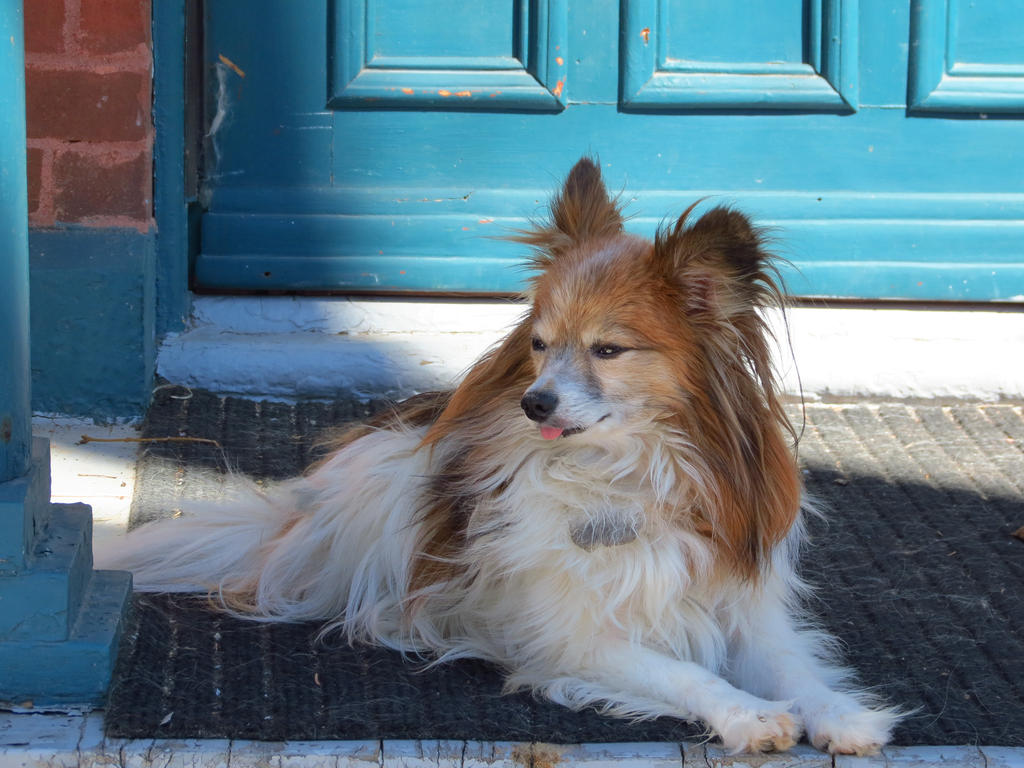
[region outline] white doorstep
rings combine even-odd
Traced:
[[[300,297],[197,297],[190,329],[164,339],[158,357],[158,373],[172,382],[230,394],[287,398],[299,396],[330,398],[345,393],[363,397],[404,397],[424,390],[450,387],[481,353],[498,341],[523,313],[526,306],[509,301],[364,299]],[[832,398],[1024,400],[1024,310],[841,308],[790,308],[785,319],[777,312],[768,316],[777,336],[776,363],[786,393],[819,401]]]

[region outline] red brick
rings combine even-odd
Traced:
[[[147,104],[150,84],[148,74],[125,72],[102,74],[85,71],[66,71],[46,70],[28,67],[26,71],[26,117],[28,138],[56,138],[73,141],[134,141],[146,138],[151,118]]]
[[[36,148],[27,148],[27,175],[28,197],[28,210],[30,214],[35,212],[39,207],[41,192],[42,171],[43,157],[43,150]]]
[[[133,49],[141,43],[148,43],[150,38],[150,3],[146,0],[83,0],[81,5],[80,28],[80,39],[85,48],[93,52],[108,53]]]
[[[148,152],[123,160],[66,150],[56,157],[54,166],[55,218],[61,222],[71,222],[90,217],[105,216],[129,217],[138,220],[146,220],[150,217],[149,195],[144,194],[151,180],[151,162]]]
[[[65,0],[28,0],[24,4],[24,22],[25,50],[30,53],[59,53],[65,51],[64,38]]]

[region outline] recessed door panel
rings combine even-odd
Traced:
[[[432,0],[428,5],[419,0],[369,0],[366,4],[366,27],[368,52],[372,62],[420,62],[432,60],[510,59],[516,55],[513,38],[516,24],[514,2],[487,2],[471,5],[459,0]],[[467,10],[472,14],[471,25],[465,17]],[[424,24],[429,24],[429,34],[424,34]],[[424,10],[429,10],[429,17],[425,19]]]
[[[668,0],[662,4],[662,17],[659,22],[664,60],[680,63],[691,63],[695,66],[713,67],[717,64],[737,66],[765,66],[804,63],[807,42],[806,17],[802,0],[780,0],[770,3],[753,3],[742,0]]]
[[[909,90],[909,108],[918,113],[1024,113],[1024,8],[1018,3],[995,0],[917,0],[912,4]]]
[[[565,105],[566,0],[507,0],[503,2],[470,3],[447,0],[425,3],[412,0],[333,0],[329,5],[329,65],[328,106],[335,109],[431,109],[477,111],[515,109],[559,112]]]
[[[707,0],[632,0],[625,9],[622,57],[622,106],[627,109],[810,109],[849,112],[857,107],[857,3],[853,0],[780,0],[774,3],[711,2]]]

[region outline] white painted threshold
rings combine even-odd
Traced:
[[[1024,748],[948,746],[886,747],[880,755],[865,758],[827,755],[802,744],[787,752],[758,755],[731,755],[714,746],[697,744],[655,743],[558,745],[504,742],[371,740],[347,741],[266,742],[233,740],[106,739],[103,734],[102,715],[98,713],[38,715],[0,713],[0,768],[66,768],[73,766],[139,768],[217,768],[484,768],[611,768],[847,768],[1024,768]]]
[[[450,387],[481,353],[498,341],[526,309],[517,302],[490,300],[415,300],[294,297],[197,297],[188,330],[164,338],[159,354],[158,373],[173,383],[251,397],[405,397],[419,391]],[[768,317],[776,333],[776,366],[786,393],[814,400],[861,398],[890,399],[961,399],[991,401],[1024,399],[1024,312],[1004,309],[813,308],[795,307]]]

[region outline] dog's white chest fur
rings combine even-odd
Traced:
[[[459,612],[476,616],[481,626],[501,626],[491,613],[521,602],[514,637],[493,638],[496,644],[570,648],[584,654],[588,646],[553,640],[558,633],[626,634],[712,668],[718,668],[726,645],[717,606],[710,603],[706,586],[714,564],[709,540],[664,519],[669,502],[659,491],[674,485],[642,468],[651,466],[647,447],[638,443],[608,448],[564,445],[547,451],[534,451],[513,465],[519,468],[500,493],[476,510],[470,525],[470,544],[465,559],[471,570]]]

